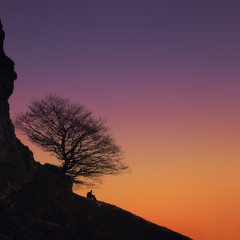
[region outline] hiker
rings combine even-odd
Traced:
[[[96,202],[96,199],[95,194],[94,196],[91,189],[90,192],[87,193],[87,198],[92,199],[90,200],[95,200]]]

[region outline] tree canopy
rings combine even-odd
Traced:
[[[122,158],[122,152],[120,146],[116,144],[107,127],[105,127],[105,122],[100,118],[95,118],[91,111],[87,110],[85,106],[79,104],[71,103],[70,100],[56,95],[48,95],[40,100],[33,100],[29,106],[26,112],[16,115],[15,125],[18,130],[27,136],[29,140],[39,146],[45,151],[52,153],[61,163],[61,168],[64,173],[72,178],[75,183],[84,183],[90,179],[99,181],[103,175],[119,174],[128,170],[128,166],[123,163]]]

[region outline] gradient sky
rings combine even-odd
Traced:
[[[132,174],[104,178],[104,184],[93,190],[98,199],[121,207],[160,225],[165,226],[197,240],[239,240],[240,202],[240,70],[240,2],[236,1],[144,0],[50,0],[35,1],[31,0],[2,0],[0,4],[0,14],[6,35],[5,48],[6,54],[13,59],[18,77],[15,83],[14,93],[10,99],[11,115],[24,110],[31,99],[35,97],[39,98],[48,93],[57,93],[87,106],[95,115],[108,119],[107,123],[118,143],[122,146],[125,153],[125,161],[131,166]],[[18,135],[32,149],[36,160],[43,163],[53,159]],[[75,190],[81,195],[86,195],[87,188]]]

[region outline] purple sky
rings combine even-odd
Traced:
[[[192,1],[53,1],[28,1],[7,1],[2,4],[0,13],[6,33],[6,39],[5,48],[7,53],[16,63],[16,70],[19,76],[12,102],[16,96],[18,109],[23,108],[32,96],[41,96],[47,92],[56,92],[86,102],[92,101],[107,105],[111,104],[117,106],[137,101],[133,107],[140,103],[142,98],[149,106],[155,103],[149,100],[149,95],[157,97],[165,95],[172,98],[187,98],[199,95],[200,101],[203,94],[209,95],[214,91],[220,96],[225,87],[230,94],[239,86],[239,46],[240,34],[238,30],[239,26],[239,4],[233,1],[220,1],[216,2],[202,1],[197,3]],[[94,110],[95,104],[90,103]]]

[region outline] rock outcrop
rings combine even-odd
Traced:
[[[3,48],[5,34],[2,28],[1,20],[0,22],[0,199],[6,198],[11,191],[20,189],[23,185],[31,180],[33,176],[34,172],[34,162],[32,152],[25,146],[16,138],[13,125],[10,119],[9,109],[9,105],[8,100],[13,91],[13,84],[17,77],[17,76],[14,70],[14,62],[10,58],[5,55]]]

